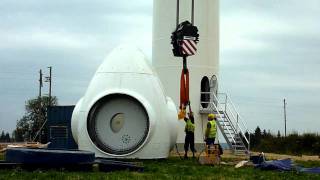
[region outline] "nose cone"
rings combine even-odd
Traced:
[[[149,62],[146,58],[142,51],[135,47],[130,45],[121,45],[113,50],[105,59],[104,61],[99,68],[98,67],[97,73],[129,73],[148,74],[154,74],[151,66]]]
[[[173,131],[175,130],[175,123],[177,119],[175,106],[171,100],[166,98],[161,83],[146,57],[139,49],[129,45],[123,45],[114,49],[105,59],[96,72],[81,102],[77,104],[76,110],[73,115],[73,130],[79,145],[79,149],[95,152],[96,157],[119,158],[142,158],[146,159],[155,158],[163,158],[168,157],[172,143],[175,142],[176,135]]]

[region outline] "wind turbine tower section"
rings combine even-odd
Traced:
[[[153,19],[153,43],[152,62],[164,87],[167,95],[173,99],[178,109],[179,103],[179,99],[180,75],[182,67],[182,58],[174,56],[172,52],[171,38],[171,34],[176,28],[179,23],[186,21],[192,22],[194,26],[197,26],[199,35],[199,41],[197,44],[197,50],[196,54],[187,58],[188,67],[190,76],[190,102],[194,113],[195,123],[195,143],[203,143],[203,136],[207,121],[207,114],[200,112],[200,108],[205,108],[206,104],[200,102],[204,100],[208,100],[209,97],[200,92],[213,92],[217,93],[218,86],[217,81],[219,69],[219,0],[154,0]],[[180,120],[179,122],[177,143],[184,143],[184,121]]]

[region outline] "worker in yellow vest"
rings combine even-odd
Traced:
[[[184,148],[185,152],[184,158],[186,159],[188,158],[187,153],[189,149],[189,145],[194,157],[195,157],[194,138],[194,134],[195,128],[194,121],[194,117],[192,113],[188,113],[189,118],[185,117],[184,119],[186,123],[185,128],[185,134],[186,132]]]
[[[215,145],[214,144],[217,132],[216,122],[216,118],[214,114],[209,114],[208,117],[208,121],[206,130],[205,135],[205,141],[207,146]]]

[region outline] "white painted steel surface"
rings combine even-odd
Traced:
[[[177,133],[177,111],[171,98],[165,96],[163,88],[159,79],[154,72],[143,53],[137,49],[130,46],[120,46],[110,53],[96,72],[85,94],[77,104],[73,113],[72,120],[72,130],[74,138],[78,144],[80,149],[95,152],[96,157],[123,158],[138,158],[143,159],[166,158],[176,141]],[[110,145],[114,150],[135,147],[138,143],[137,147],[123,153],[112,153],[112,151],[107,151],[97,145],[88,132],[91,126],[88,122],[97,122],[93,129],[97,134],[98,138],[106,145]],[[109,97],[116,96],[115,100],[123,101],[120,105],[116,102],[109,104]],[[96,113],[91,109],[95,106],[99,107],[100,101],[105,102],[100,106],[100,110]],[[123,140],[124,135],[130,139]],[[144,133],[146,133],[146,138],[143,140]],[[144,141],[139,145],[141,139]],[[123,113],[120,116],[116,113]],[[140,126],[135,126],[136,122]],[[148,131],[144,130],[148,127]],[[91,117],[96,115],[96,118]],[[90,119],[97,119],[93,121]]]
[[[190,74],[190,98],[195,116],[196,127],[195,134],[195,139],[196,143],[203,143],[203,131],[205,128],[207,121],[206,114],[199,114],[200,102],[200,84],[202,77],[207,76],[210,80],[213,75],[218,76],[219,66],[219,0],[195,0],[194,24],[198,27],[200,36],[198,45],[197,46],[197,54],[188,58],[188,66]],[[170,37],[176,26],[176,0],[154,0],[153,31],[153,47],[152,62],[161,80],[167,95],[173,99],[178,109],[179,99],[180,77],[182,66],[182,58],[174,57],[171,50],[172,48]],[[191,0],[180,0],[180,22],[187,20],[191,21]],[[184,128],[185,122],[179,121],[178,136],[177,142],[180,143],[184,142]]]

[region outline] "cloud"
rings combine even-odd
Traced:
[[[222,91],[228,91],[240,107],[251,129],[255,128],[258,124],[261,127],[275,131],[283,128],[283,112],[282,101],[285,97],[288,102],[288,108],[289,130],[298,130],[299,132],[310,131],[316,132],[318,129],[308,124],[308,122],[316,121],[315,117],[319,116],[318,109],[320,98],[314,95],[319,92],[320,73],[318,70],[320,67],[319,55],[320,49],[320,26],[317,22],[320,16],[320,2],[315,0],[308,1],[307,3],[296,0],[290,1],[258,1],[251,0],[247,1],[220,1],[221,5],[221,42],[220,40],[221,50],[220,59],[221,65],[220,78],[222,86],[220,86]]]

